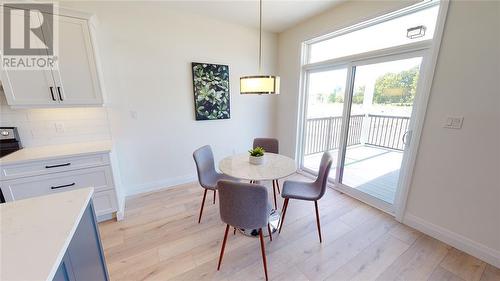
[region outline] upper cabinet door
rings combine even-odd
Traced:
[[[71,17],[59,16],[55,16],[54,20],[58,26],[58,31],[55,40],[58,45],[58,49],[56,49],[58,60],[58,68],[53,70],[53,74],[58,98],[62,105],[102,105],[103,101],[97,71],[97,67],[91,38],[88,23],[88,21]]]
[[[1,72],[1,79],[7,101],[9,105],[20,106],[34,106],[41,107],[58,105],[59,103],[55,95],[56,91],[51,71],[49,70],[18,70],[6,69]],[[23,48],[24,44],[24,13],[18,9],[11,12],[11,47]],[[35,36],[30,36],[30,47],[43,48],[43,42]],[[30,17],[31,26],[40,26],[40,17],[34,12]],[[38,52],[40,56],[48,56],[47,52],[42,50]],[[1,47],[3,52],[3,41]]]

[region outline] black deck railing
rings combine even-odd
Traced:
[[[361,144],[363,126],[367,126],[368,133],[366,137],[365,144],[398,150],[404,150],[404,145],[403,138],[408,129],[409,121],[409,117],[397,116],[373,115],[370,114],[366,115],[351,115],[349,130],[347,141],[347,146]],[[340,137],[342,125],[342,116],[336,117],[328,117],[307,119],[306,122],[304,154],[307,155],[340,148]]]

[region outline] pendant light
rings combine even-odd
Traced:
[[[240,78],[240,94],[279,94],[279,87],[280,79],[278,76],[266,75],[261,75],[262,67],[262,0],[260,0],[259,3],[259,61],[259,71],[258,75],[244,76]]]

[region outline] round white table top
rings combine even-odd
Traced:
[[[219,168],[223,173],[232,177],[247,180],[273,180],[286,177],[296,172],[296,164],[294,160],[288,157],[282,155],[270,153],[265,153],[264,158],[264,163],[260,165],[249,164],[249,153],[245,154],[240,154],[226,157],[220,161]]]

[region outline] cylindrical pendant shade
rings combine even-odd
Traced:
[[[240,78],[240,94],[279,94],[279,87],[280,79],[278,76],[260,75],[254,76],[246,76]]]

